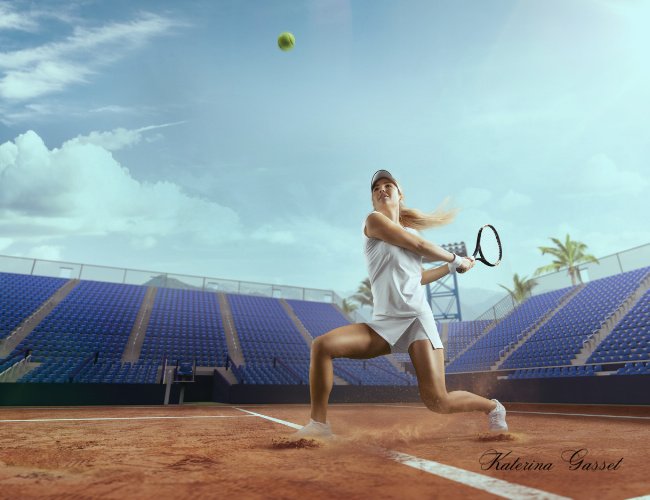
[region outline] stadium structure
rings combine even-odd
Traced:
[[[311,341],[331,329],[356,321],[342,312],[340,297],[331,291],[38,260],[0,256],[0,405],[96,404],[152,404],[209,401],[232,403],[309,402],[309,354]],[[540,278],[536,293],[519,304],[507,298],[476,320],[438,323],[446,349],[448,390],[463,388],[509,401],[565,403],[649,404],[647,386],[650,374],[650,267],[644,266],[650,245],[601,259],[597,267],[581,269],[587,281],[563,287],[566,271]],[[395,354],[369,360],[335,359],[332,402],[418,401],[417,381],[407,355]]]

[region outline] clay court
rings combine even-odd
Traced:
[[[482,414],[435,415],[419,404],[348,404],[331,406],[329,417],[338,439],[325,443],[310,441],[294,445],[285,439],[308,418],[308,405],[240,405],[201,404],[181,406],[14,408],[0,408],[0,498],[152,498],[163,499],[208,498],[523,498],[628,499],[650,494],[650,482],[647,476],[650,412],[647,407],[621,406],[534,405],[507,403],[511,434],[488,437],[484,434],[485,418]],[[564,458],[581,449],[588,450],[577,471]]]

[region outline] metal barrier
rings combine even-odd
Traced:
[[[67,262],[0,255],[0,272],[105,282],[157,287],[260,296],[287,299],[294,299],[318,302],[337,303],[341,308],[343,300],[332,290],[317,289],[215,278],[202,276],[178,274]]]
[[[650,265],[650,244],[646,244],[601,258],[598,264],[594,263],[580,264],[578,267],[580,280],[577,284],[581,282],[585,283],[590,281],[624,273]],[[574,285],[568,273],[567,268],[559,271],[532,278],[538,283],[532,290],[531,296],[539,295],[551,291],[556,290]],[[512,297],[508,294],[474,320],[498,320],[504,317],[514,309],[517,304]]]

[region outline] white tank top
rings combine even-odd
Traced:
[[[373,318],[384,317],[412,317],[426,314],[431,315],[431,309],[426,299],[425,286],[421,284],[422,272],[422,259],[419,255],[404,248],[391,244],[379,239],[367,237],[365,233],[365,219],[361,230],[364,240],[364,250],[373,298]],[[409,228],[404,229],[410,233],[418,234],[416,230]]]

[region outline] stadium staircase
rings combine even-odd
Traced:
[[[480,339],[484,337],[503,319],[508,316],[512,314],[516,311],[516,308],[503,318],[498,319],[493,321],[487,325],[483,331],[477,337],[455,356],[449,360],[447,364],[449,364],[453,362],[459,358],[473,347]]]
[[[17,326],[15,330],[8,336],[0,342],[0,359],[9,355],[39,324],[42,320],[52,312],[57,305],[65,299],[68,295],[79,283],[79,279],[72,279],[67,282],[60,288],[38,309]]]
[[[650,289],[650,273],[640,282],[638,287],[621,305],[616,311],[605,320],[600,329],[584,341],[582,350],[577,355],[571,362],[572,365],[581,365],[585,364],[587,360],[599,346],[612,332],[622,320],[634,307],[642,298],[646,292]]]
[[[147,291],[143,300],[135,322],[125,348],[121,361],[135,363],[140,357],[142,347],[153,308],[155,296],[158,288],[152,287],[148,287]]]
[[[524,331],[518,338],[517,342],[509,345],[505,348],[499,359],[490,369],[493,371],[498,370],[509,357],[523,344],[531,337],[558,312],[578,294],[585,286],[583,283],[573,288],[570,293],[566,294],[554,309],[550,310],[541,317],[528,331]]]
[[[225,367],[216,367],[214,368],[230,385],[240,383],[237,379],[232,370],[228,369]],[[197,374],[202,374],[198,367],[197,369]]]
[[[279,301],[282,307],[290,318],[302,336],[309,347],[310,347],[313,340],[312,336],[305,327],[301,320],[297,316],[289,304],[287,303],[285,299],[280,299]]]
[[[229,358],[238,366],[245,365],[245,360],[239,337],[236,330],[231,309],[225,293],[217,293],[225,335]]]
[[[31,355],[26,356],[28,357],[23,358],[7,367],[0,366],[0,383],[11,383],[15,382],[24,375],[37,368],[42,364],[39,362],[31,362]]]

